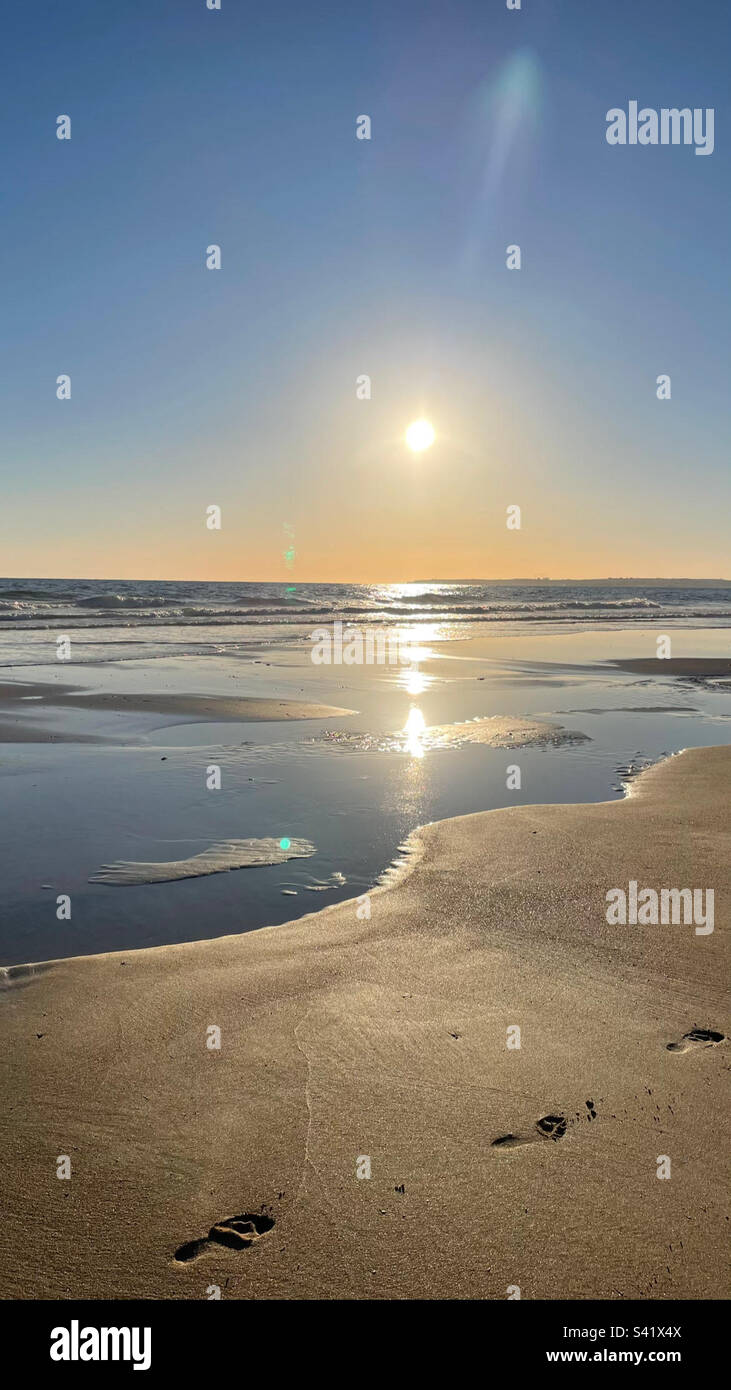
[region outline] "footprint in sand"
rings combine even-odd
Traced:
[[[259,1213],[246,1213],[220,1221],[210,1228],[208,1236],[185,1243],[176,1250],[174,1258],[177,1263],[187,1263],[210,1251],[215,1246],[221,1246],[237,1250],[248,1248],[274,1227],[276,1221],[263,1210]]]
[[[673,1042],[666,1045],[666,1050],[683,1053],[694,1048],[716,1046],[725,1040],[725,1035],[721,1032],[708,1029],[694,1028],[684,1035],[680,1042]]]
[[[557,1141],[565,1135],[567,1127],[567,1121],[565,1117],[560,1115],[548,1115],[536,1121],[535,1130],[532,1134],[518,1135],[508,1134],[493,1140],[491,1146],[503,1149],[511,1149],[535,1142],[541,1139]]]

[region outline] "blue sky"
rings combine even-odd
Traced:
[[[382,580],[469,575],[729,574],[728,112],[729,6],[719,0],[625,0],[602,6],[581,0],[526,0],[518,13],[499,0],[253,5],[224,0],[219,14],[199,0],[121,0],[113,6],[71,1],[8,7],[4,21],[2,291],[3,512],[0,521],[0,573],[97,577],[278,578],[282,573],[282,525],[294,528],[299,578]],[[715,152],[698,158],[691,147],[609,148],[605,112],[632,99],[644,106],[715,107]],[[422,413],[434,421],[438,442],[417,460],[403,448],[405,425]],[[213,537],[201,520],[209,503],[223,506],[223,531]],[[661,372],[672,377],[672,401],[657,402],[654,381]],[[523,508],[522,532],[506,533],[505,507]],[[508,273],[504,248],[520,243],[524,267]],[[205,270],[205,247],[221,244],[222,271]],[[355,378],[371,375],[372,400],[355,401]],[[56,376],[71,374],[72,400],[56,401]],[[55,139],[56,116],[71,115],[72,140]],[[372,116],[372,140],[354,139],[360,113]]]

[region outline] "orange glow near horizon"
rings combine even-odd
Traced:
[[[30,510],[8,503],[3,514],[2,574],[6,577],[235,582],[402,584],[524,579],[583,580],[616,576],[731,578],[728,544],[720,529],[693,546],[688,536],[680,557],[669,554],[660,498],[656,505],[658,517],[650,530],[627,522],[613,501],[595,502],[579,491],[567,494],[506,482],[495,466],[464,465],[462,478],[439,440],[427,452],[409,455],[401,437],[397,453],[380,466],[367,460],[320,486],[314,476],[288,494],[285,505],[221,486],[186,496],[160,487],[142,510],[126,488],[110,499],[101,491],[90,496],[81,511],[75,498],[54,493],[36,500]],[[296,536],[294,558],[289,566],[282,555],[282,518],[289,520]],[[526,495],[520,531],[506,529],[506,509]],[[205,528],[205,506],[218,500],[223,511],[220,531]],[[420,469],[428,457],[428,475]]]

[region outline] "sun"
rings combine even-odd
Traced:
[[[405,436],[407,445],[413,452],[420,452],[428,448],[433,444],[435,437],[435,432],[430,422],[425,419],[420,419],[410,423]]]

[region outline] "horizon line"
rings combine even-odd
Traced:
[[[249,579],[214,579],[193,577],[177,578],[164,578],[160,576],[124,578],[118,576],[58,575],[12,575],[0,577],[0,583],[39,581],[52,582],[148,583],[211,584],[280,584],[289,588],[296,588],[297,584],[329,586],[342,585],[398,587],[407,584],[534,584],[567,584],[580,585],[615,584],[662,585],[731,586],[731,579],[703,576],[646,576],[626,575],[573,578],[544,576],[526,576],[487,578],[413,578],[406,580],[374,579],[366,580],[301,579],[295,580],[293,576]]]

